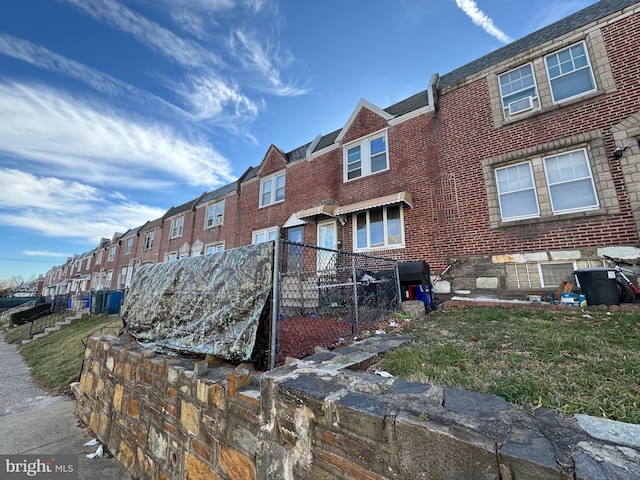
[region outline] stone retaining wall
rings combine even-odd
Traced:
[[[326,351],[267,373],[254,372],[245,365],[235,367],[209,358],[202,360],[168,357],[141,350],[132,340],[111,336],[89,339],[81,379],[77,389],[77,413],[129,472],[137,478],[202,480],[301,479],[403,479],[493,479],[512,480],[640,478],[640,432],[637,425],[618,424],[606,420],[566,417],[541,408],[532,413],[497,397],[364,373],[384,352],[408,341],[402,337],[380,336],[330,352]]]

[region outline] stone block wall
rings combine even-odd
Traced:
[[[409,340],[401,337],[380,336],[329,352],[325,351],[266,373],[255,372],[246,365],[234,366],[208,358],[202,360],[168,357],[143,350],[129,339],[109,336],[89,339],[77,396],[77,414],[134,477],[143,479],[234,480],[269,479],[369,479],[494,479],[498,480],[640,478],[640,427],[599,419],[565,417],[546,409],[527,410],[507,403],[499,397],[418,383],[363,372],[374,367],[381,354]]]

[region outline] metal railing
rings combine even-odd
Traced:
[[[346,343],[375,331],[376,325],[393,317],[400,301],[397,262],[393,259],[323,248],[311,245],[286,241],[276,242],[275,253],[274,297],[273,304],[271,351],[275,351],[270,360],[270,368],[282,362],[286,356],[299,358],[313,353],[316,346],[327,348]]]
[[[0,320],[2,319],[9,318],[11,314],[25,310],[33,307],[37,304],[35,300],[32,300],[16,306],[7,310],[6,310],[0,314]]]

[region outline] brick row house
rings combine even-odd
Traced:
[[[287,240],[408,261],[425,259],[432,267],[454,257],[460,260],[444,289],[505,292],[542,291],[556,286],[577,268],[602,265],[601,254],[629,258],[640,258],[640,55],[640,2],[625,0],[604,0],[444,75],[433,74],[426,89],[385,109],[361,99],[339,130],[318,137],[288,153],[271,144],[260,164],[247,170],[238,180],[169,210],[160,218],[103,241],[89,255],[83,254],[85,266],[90,259],[91,288],[125,288],[140,265],[205,254],[274,239],[278,231]],[[50,283],[69,281],[58,266],[51,271]]]

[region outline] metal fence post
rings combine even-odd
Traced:
[[[273,278],[272,297],[271,333],[270,352],[270,362],[269,369],[273,370],[276,364],[277,334],[277,323],[279,314],[280,296],[280,263],[281,249],[280,228],[278,227],[276,231],[276,238],[274,242]]]
[[[352,255],[352,270],[353,290],[354,316],[355,314],[354,323],[355,330],[354,332],[355,336],[360,336],[359,317],[358,287],[358,284],[356,268],[356,257]]]

